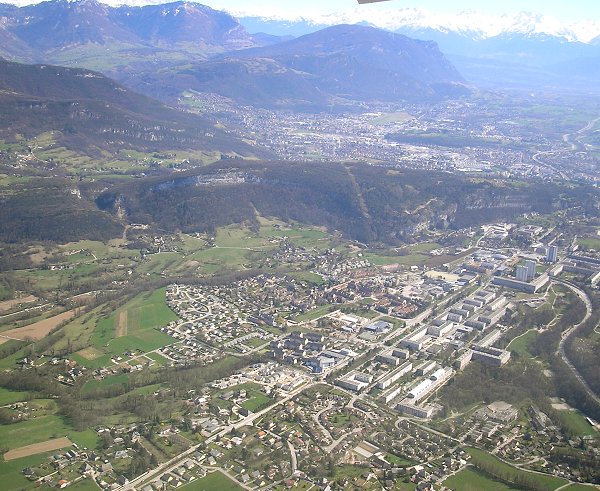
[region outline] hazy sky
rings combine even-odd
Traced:
[[[600,0],[454,0],[394,0],[370,5],[364,5],[360,7],[365,9],[418,8],[444,13],[455,13],[466,10],[475,10],[483,13],[496,14],[512,13],[524,11],[551,15],[563,20],[578,21],[600,21]],[[298,14],[303,12],[318,13],[324,13],[355,8],[357,4],[356,0],[205,0],[200,2],[217,9],[226,9],[236,11],[250,11],[255,9],[261,13],[270,8],[275,12],[289,11]]]

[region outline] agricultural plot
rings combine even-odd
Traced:
[[[121,355],[127,351],[150,351],[165,346],[174,342],[173,338],[157,330],[159,328],[178,318],[167,306],[165,299],[165,288],[149,293],[140,294],[111,315],[100,320],[90,340],[93,347],[97,350],[114,355]]]
[[[23,340],[28,339],[39,340],[46,336],[54,329],[62,323],[71,319],[77,314],[78,309],[74,309],[57,315],[20,328],[13,329],[3,332],[2,336],[7,339],[14,339]]]
[[[4,460],[8,461],[52,451],[71,446],[72,442],[66,437],[53,439],[42,442],[21,447],[11,450],[4,454]]]
[[[63,418],[53,414],[49,415],[39,416],[33,419],[12,424],[0,426],[0,441],[3,442],[3,447],[9,450],[13,450],[24,446],[36,444],[57,438],[65,437],[82,446],[89,448],[95,448],[96,444],[96,435],[93,430],[89,430],[81,432],[73,431]]]

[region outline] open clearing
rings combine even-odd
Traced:
[[[29,296],[21,298],[10,300],[0,302],[0,313],[13,309],[16,306],[20,304],[30,303],[36,301],[38,298],[32,295]]]
[[[49,333],[63,322],[72,319],[75,315],[78,309],[71,310],[20,328],[17,328],[3,332],[2,336],[7,339],[25,340],[27,338],[35,340],[39,340],[48,335]]]
[[[463,491],[479,489],[489,491],[502,491],[519,490],[520,488],[516,486],[511,486],[491,478],[485,475],[476,469],[471,467],[467,467],[448,479],[444,481],[443,485],[454,491]]]
[[[242,490],[242,488],[220,471],[216,471],[208,474],[204,477],[184,486],[181,489],[185,491],[233,491]]]
[[[47,452],[48,452],[71,446],[72,442],[66,437],[53,439],[43,442],[25,446],[8,451],[4,455],[4,459],[7,461]]]
[[[77,354],[87,360],[94,360],[104,355],[104,353],[97,349],[93,347],[88,347],[78,351]]]

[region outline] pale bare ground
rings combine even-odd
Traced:
[[[52,451],[71,446],[72,442],[66,437],[63,437],[25,446],[15,449],[9,451],[4,454],[5,461],[7,461],[29,456]]]
[[[8,338],[0,337],[0,345],[4,344],[4,343],[9,341],[10,339]]]
[[[38,299],[34,296],[29,294],[29,296],[21,298],[10,300],[0,302],[0,312],[4,312],[9,310],[20,304],[30,303]]]
[[[104,354],[104,353],[92,347],[88,347],[83,349],[76,352],[76,353],[84,358],[89,360],[93,360],[96,359]]]
[[[75,315],[78,309],[74,309],[37,322],[30,325],[5,331],[0,334],[0,336],[11,339],[25,340],[23,339],[28,338],[35,340],[39,340],[46,336],[55,328],[64,321],[72,319]]]
[[[127,310],[123,310],[125,311],[120,312],[118,317],[115,335],[116,338],[121,337],[127,335],[127,322],[128,314]]]
[[[93,293],[89,292],[81,294],[71,297],[70,301],[74,302],[76,301],[82,303],[87,303],[91,301],[94,297]]]

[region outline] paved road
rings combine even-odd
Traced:
[[[287,443],[289,448],[291,456],[291,469],[293,475],[297,470],[297,456],[296,451],[294,447],[291,442],[288,441]]]
[[[583,320],[570,328],[563,333],[558,347],[557,352],[583,386],[590,397],[600,404],[600,397],[594,392],[580,373],[567,357],[565,349],[565,344],[571,335],[574,335],[578,328],[589,319],[592,313],[593,309],[591,301],[587,295],[582,289],[567,281],[556,279],[554,281],[563,285],[570,289],[584,302],[586,309],[586,314]]]

